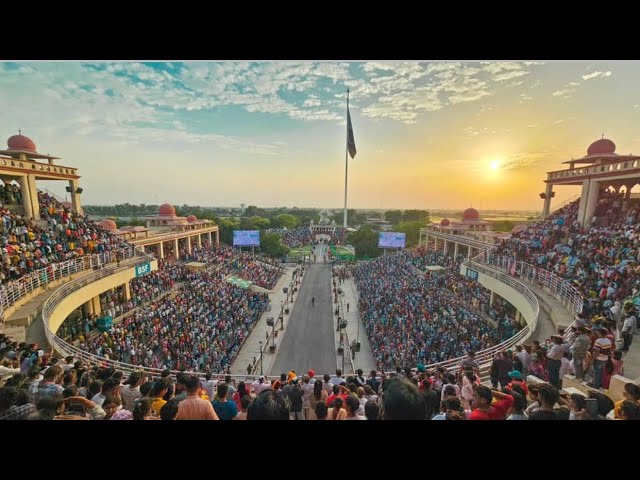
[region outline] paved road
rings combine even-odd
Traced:
[[[311,368],[319,374],[328,373],[335,374],[336,364],[335,337],[334,335],[330,286],[331,269],[329,264],[319,263],[311,263],[307,268],[304,279],[295,302],[282,342],[278,344],[277,356],[270,371],[270,375],[276,375],[293,370],[300,374],[305,373]],[[315,308],[311,304],[312,297],[315,297]]]

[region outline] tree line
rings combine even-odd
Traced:
[[[268,255],[279,258],[288,255],[289,249],[282,244],[278,235],[264,232],[268,228],[285,228],[289,230],[309,225],[312,220],[316,223],[320,221],[319,209],[301,208],[294,207],[262,208],[251,204],[245,208],[204,207],[185,204],[180,206],[175,206],[177,216],[195,215],[199,219],[213,220],[219,227],[221,243],[233,244],[233,230],[261,230],[261,246],[259,250]],[[420,228],[424,227],[429,220],[429,212],[425,210],[387,210],[381,218],[380,211],[348,209],[348,226],[359,229],[348,236],[348,243],[354,246],[358,257],[376,257],[381,253],[377,246],[379,226],[366,224],[368,217],[391,222],[393,231],[404,232],[406,236],[406,246],[410,247],[418,244]],[[157,214],[159,205],[153,205],[124,203],[109,206],[85,205],[84,210],[91,215],[105,217],[114,217],[119,226],[145,226],[145,217]],[[340,227],[343,223],[343,210],[337,209],[330,212],[332,220]]]

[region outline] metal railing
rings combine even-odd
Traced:
[[[45,289],[50,282],[87,270],[91,269],[120,260],[125,260],[134,256],[135,246],[106,251],[100,254],[89,255],[57,263],[52,263],[42,268],[25,275],[18,279],[11,281],[0,287],[0,318],[4,316],[4,312],[10,307],[14,305],[23,297],[41,287]]]
[[[581,194],[577,194],[573,196],[555,205],[554,205],[550,208],[550,212],[553,212],[559,209],[580,198]]]
[[[636,169],[640,166],[639,157],[635,156],[630,156],[630,158],[599,165],[589,165],[577,168],[548,172],[548,180],[555,179],[563,179],[571,180],[576,177],[580,178],[589,175],[605,173],[608,174],[618,174],[626,171],[628,172]]]
[[[59,355],[63,357],[71,355],[91,365],[107,366],[112,365],[119,369],[129,373],[135,370],[140,370],[140,367],[106,359],[86,352],[66,342],[52,332],[49,326],[52,314],[64,299],[77,290],[101,279],[128,268],[132,268],[154,260],[154,256],[146,253],[140,248],[136,248],[129,257],[116,263],[105,266],[81,278],[73,280],[57,289],[43,305],[42,315],[45,333],[49,343]],[[153,374],[158,374],[163,370],[157,369],[144,369]]]
[[[546,288],[550,290],[551,295],[559,301],[570,311],[575,314],[581,313],[584,302],[583,297],[576,287],[574,287],[568,279],[565,279],[547,270],[536,267],[526,262],[516,261],[511,258],[494,254],[490,251],[483,253],[474,259],[482,263],[496,267],[512,276],[516,275],[520,278],[537,285],[541,288]]]
[[[55,193],[47,188],[40,188],[39,190],[42,192],[47,194],[55,199],[60,203],[69,202],[69,200],[65,198],[63,198],[59,195]]]
[[[425,235],[431,236],[437,238],[448,241],[456,242],[462,244],[466,246],[471,247],[478,249],[485,249],[492,248],[494,244],[489,244],[470,236],[466,235],[451,234],[447,233],[439,232],[430,228],[425,227],[420,229],[420,236]]]
[[[144,253],[143,249],[137,249],[134,256],[125,260],[116,265],[109,265],[84,277],[72,281],[56,290],[52,296],[45,302],[42,313],[47,339],[57,353],[63,356],[72,355],[90,365],[97,365],[103,367],[113,367],[126,373],[130,373],[134,371],[144,371],[158,377],[163,369],[145,367],[107,359],[84,351],[66,342],[54,334],[49,328],[49,322],[53,312],[64,298],[76,290],[115,273],[124,268],[130,268],[153,260],[154,256]],[[497,352],[513,347],[526,341],[536,329],[540,308],[537,298],[534,293],[522,283],[509,275],[484,263],[477,261],[478,257],[485,256],[483,251],[480,255],[463,263],[468,266],[505,284],[510,286],[523,295],[532,308],[534,314],[526,326],[511,338],[499,344],[476,353],[476,360],[482,369],[488,366]],[[426,366],[426,368],[444,367],[450,370],[456,369],[464,357],[458,357]],[[240,378],[252,378],[252,375],[239,375]],[[204,376],[204,373],[194,372],[199,376]],[[269,342],[264,342],[265,349]]]

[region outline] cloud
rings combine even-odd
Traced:
[[[554,125],[564,123],[564,120],[560,119],[553,122]]]
[[[388,119],[409,124],[416,123],[425,114],[467,103],[478,101],[495,94],[498,88],[514,86],[531,73],[538,62],[366,62],[362,63],[332,62],[239,62],[80,62],[0,63],[0,102],[4,106],[0,118],[65,135],[98,136],[128,143],[148,141],[166,143],[167,139],[185,144],[212,143],[224,148],[231,143],[219,131],[202,138],[202,123],[195,114],[199,112],[217,112],[224,108],[240,109],[249,114],[258,113],[287,117],[295,121],[314,122],[344,122],[344,96],[347,87],[352,89],[352,108],[364,117],[375,119]],[[42,108],[25,111],[20,105],[37,104]],[[251,151],[271,152],[272,148],[250,146]],[[164,141],[160,132],[165,132]]]
[[[497,130],[493,130],[488,127],[484,127],[480,129],[478,129],[472,126],[468,126],[463,129],[465,136],[469,139],[477,136],[483,134],[485,135],[490,134],[495,134]]]
[[[529,67],[534,66],[535,62],[528,62],[528,65],[524,62],[495,62],[493,63],[483,63],[482,69],[490,74],[493,81],[498,82],[503,82],[524,76],[530,73]]]
[[[507,170],[511,170],[522,169],[537,165],[553,159],[557,159],[557,147],[553,147],[540,151],[515,153],[509,156],[502,165],[500,169]]]
[[[554,96],[560,96],[565,99],[571,98],[577,90],[577,88],[580,84],[580,82],[574,82],[570,82],[565,85],[562,89],[554,91],[552,94]]]
[[[479,135],[481,132],[476,129],[472,126],[468,126],[464,128],[464,132],[466,137],[473,137]]]
[[[588,74],[582,76],[582,79],[586,81],[591,79],[598,78],[603,78],[608,77],[612,75],[611,71],[602,72],[604,71],[595,71],[595,72]]]
[[[310,95],[308,99],[304,101],[303,106],[308,107],[320,106],[322,103],[318,98],[318,97],[314,95]]]

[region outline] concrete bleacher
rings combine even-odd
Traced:
[[[61,279],[52,281],[47,284],[46,288],[42,287],[27,294],[22,297],[13,305],[5,311],[6,316],[5,325],[5,333],[8,328],[15,327],[23,327],[27,331],[33,322],[41,312],[43,304],[49,296],[53,294],[56,289],[62,285],[85,275],[89,274],[92,270],[87,270],[72,274]]]
[[[541,309],[552,323],[555,331],[550,334],[555,334],[560,328],[565,329],[571,325],[574,321],[574,314],[571,312],[546,289],[540,287],[528,281],[524,278],[519,278],[517,279],[527,286],[538,298]]]

